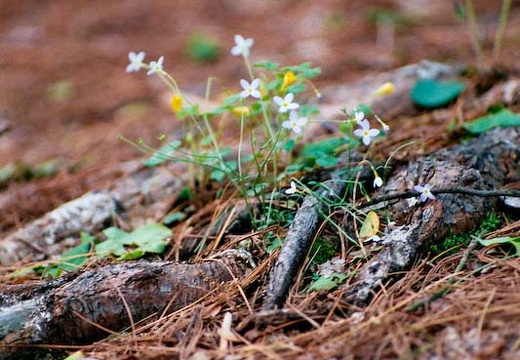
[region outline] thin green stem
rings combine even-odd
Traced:
[[[476,53],[478,66],[480,67],[482,60],[483,54],[482,49],[479,38],[478,29],[477,25],[475,12],[472,0],[465,0],[465,5],[467,12],[467,19],[472,36],[471,36],[473,44],[474,50]]]
[[[255,80],[254,79],[253,70],[252,72],[252,67],[248,58],[248,57],[243,55],[243,57],[246,67],[247,70],[251,81]]]
[[[159,71],[161,72],[157,72],[157,74],[174,93],[181,93],[180,89],[173,77],[168,73],[165,71]]]
[[[493,61],[497,61],[499,56],[500,50],[505,32],[508,17],[511,5],[511,0],[503,0],[502,6],[497,29],[495,35],[493,51]]]
[[[223,165],[223,160],[220,152],[220,148],[214,132],[208,118],[207,113],[203,113],[202,116],[204,123],[211,141],[215,150],[218,155],[219,160],[221,164],[222,167]],[[210,96],[211,88],[211,83],[212,79],[210,78],[209,78],[207,84],[205,98],[206,101],[208,101]]]
[[[267,132],[268,135],[271,139],[274,135],[273,131],[265,105],[263,99],[261,102],[262,112],[264,120],[264,122]]]
[[[240,127],[239,142],[237,154],[237,160],[238,170],[240,178],[242,178],[242,165],[241,167],[242,161],[241,157],[243,140],[244,126],[244,114],[241,114],[240,123]]]

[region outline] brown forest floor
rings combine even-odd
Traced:
[[[216,77],[215,93],[231,87],[236,91],[239,79],[246,75],[240,60],[229,55],[234,33],[255,38],[252,60],[268,59],[288,66],[308,61],[323,70],[316,82],[317,87],[339,84],[425,59],[461,64],[475,64],[467,29],[454,15],[452,2],[416,1],[264,0],[209,0],[175,1],[104,0],[78,1],[7,0],[0,3],[0,169],[9,163],[18,164],[21,173],[50,160],[57,161],[57,174],[50,177],[25,179],[22,173],[14,180],[0,183],[0,236],[5,235],[63,203],[119,177],[116,164],[143,156],[117,139],[118,133],[133,139],[140,137],[153,143],[158,134],[174,132],[177,125],[169,109],[168,95],[162,84],[142,74],[125,74],[128,51],[145,50],[149,60],[165,55],[165,69],[172,73],[184,91],[203,97],[208,76]],[[435,358],[493,358],[499,354],[520,359],[520,314],[516,308],[519,302],[520,264],[517,260],[496,262],[482,251],[469,262],[494,263],[478,277],[471,277],[470,270],[459,275],[452,291],[441,300],[413,311],[406,310],[418,300],[433,294],[446,284],[462,255],[462,251],[449,257],[425,261],[377,296],[368,308],[359,311],[359,316],[345,318],[333,313],[318,324],[312,320],[302,325],[272,327],[261,333],[242,332],[243,338],[227,349],[231,358],[261,357],[274,358]],[[160,331],[126,335],[114,342],[104,342],[84,349],[97,358],[152,359],[197,356],[224,357],[224,350],[219,350],[217,330],[223,320],[219,310],[233,309],[245,319],[249,312],[236,288],[229,290],[229,298],[216,297],[214,302],[185,309],[165,321]],[[500,61],[517,72],[520,53],[520,1],[514,1]],[[215,62],[199,64],[185,54],[188,37],[199,33],[210,35],[222,46],[222,55]],[[393,41],[377,41],[378,30],[369,14],[379,8],[393,9],[404,17],[395,30]],[[500,3],[482,0],[476,3],[485,49],[489,55]],[[304,296],[292,293],[288,307],[311,315],[320,304],[334,300],[334,294]],[[417,130],[403,122],[396,123],[403,138]],[[68,88],[65,98],[52,97],[60,86]],[[131,105],[139,105],[139,111],[131,111]],[[195,313],[199,318],[189,323]],[[251,299],[258,295],[246,293]]]

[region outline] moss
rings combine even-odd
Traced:
[[[430,252],[435,256],[442,254],[446,255],[450,255],[458,251],[461,247],[465,246],[469,243],[473,236],[476,236],[483,233],[495,230],[501,226],[502,221],[497,214],[492,212],[484,219],[480,227],[469,232],[458,234],[450,233],[442,242],[433,244],[430,248]]]

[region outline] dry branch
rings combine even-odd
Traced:
[[[263,310],[267,311],[282,307],[293,284],[294,278],[302,265],[307,255],[320,224],[320,217],[327,216],[329,211],[324,201],[334,201],[342,197],[346,190],[346,182],[344,178],[347,172],[342,170],[331,173],[331,180],[325,181],[323,184],[324,189],[318,191],[314,194],[308,195],[304,200],[302,205],[297,212],[294,220],[289,229],[276,262],[270,274]]]
[[[36,284],[2,286],[0,298],[0,353],[14,351],[17,347],[38,344],[85,344],[107,336],[111,331],[118,332],[144,319],[151,321],[190,304],[217,288],[223,283],[242,278],[251,271],[248,252],[229,250],[212,260],[196,264],[190,264],[170,262],[126,262],[85,271],[72,273],[55,280]]]

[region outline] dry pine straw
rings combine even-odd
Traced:
[[[272,256],[259,265],[256,271],[244,280],[229,284],[209,294],[201,300],[147,325],[136,324],[129,333],[83,348],[85,353],[99,359],[156,359],[176,357],[200,359],[211,358],[270,358],[275,359],[298,358],[425,358],[477,358],[510,358],[520,355],[520,342],[517,335],[520,331],[520,291],[520,262],[516,259],[503,260],[504,253],[487,254],[483,251],[471,253],[465,271],[453,273],[463,255],[463,251],[448,257],[423,261],[394,283],[382,289],[366,309],[355,309],[339,302],[341,295],[338,291],[327,294],[314,294],[306,297],[293,292],[287,307],[291,313],[301,315],[299,319],[289,316],[267,326],[252,326],[251,315],[261,310],[260,298]],[[221,341],[220,332],[223,316],[226,311],[232,312],[234,320],[232,328],[244,327],[236,336],[236,341]],[[314,311],[318,307],[329,309],[325,316]],[[449,288],[439,299],[432,299],[439,291]]]
[[[463,255],[463,250],[457,254],[436,260],[424,261],[403,274],[398,280],[379,291],[366,309],[357,309],[341,302],[341,293],[337,291],[326,294],[300,294],[297,286],[293,290],[286,307],[291,315],[279,316],[276,322],[255,326],[261,322],[252,315],[260,311],[268,272],[275,260],[276,254],[267,257],[249,277],[240,281],[236,281],[210,293],[199,301],[166,316],[150,324],[134,324],[126,333],[113,336],[96,344],[83,347],[85,354],[100,359],[169,359],[173,357],[220,358],[229,355],[233,358],[368,358],[429,358],[436,355],[440,358],[484,357],[520,357],[520,343],[517,339],[520,329],[520,292],[520,262],[516,259],[501,261],[503,254],[493,255],[472,253],[465,270],[455,275],[454,271]],[[426,114],[415,118],[416,126],[400,126],[403,119],[390,125],[402,130],[390,133],[388,141],[381,145],[388,149],[393,142],[402,143],[404,139],[423,139],[423,152],[430,152],[453,141],[445,132],[447,115],[442,122]],[[215,210],[228,204],[212,202],[204,210],[200,219],[178,234],[181,238],[200,233],[200,228],[214,220]],[[221,342],[219,331],[226,311],[233,313],[233,329],[239,328],[236,341]],[[409,307],[434,295],[449,285],[450,291],[438,299],[425,303],[413,311]],[[221,233],[210,239],[209,247],[217,250],[229,246],[229,239],[224,243],[218,243]],[[484,271],[477,273],[472,272],[484,264],[489,264]],[[412,155],[408,150],[399,155],[406,157]],[[254,241],[262,234],[254,234],[249,237]]]

